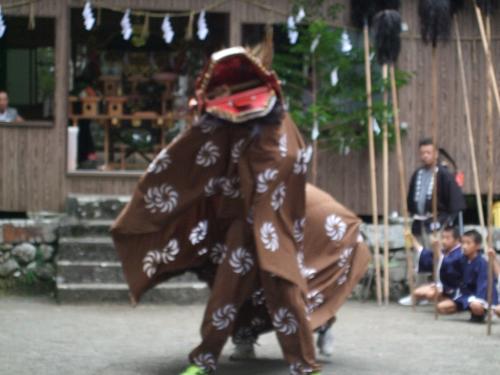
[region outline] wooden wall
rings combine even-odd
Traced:
[[[37,14],[54,16],[56,20],[56,109],[54,126],[42,127],[0,126],[0,210],[25,211],[49,210],[56,211],[62,210],[65,196],[70,193],[130,194],[137,180],[137,175],[105,176],[66,174],[66,105],[69,46],[69,17],[67,4],[81,6],[82,0],[42,0],[37,7]],[[408,134],[404,139],[405,160],[409,174],[418,163],[416,150],[419,138],[430,134],[431,113],[430,70],[430,47],[423,45],[418,36],[417,1],[407,0],[403,2],[402,14],[409,27],[409,32],[405,33],[402,52],[399,67],[414,74],[411,83],[400,92],[401,119],[409,124]],[[456,49],[453,39],[440,49],[440,73],[439,116],[441,144],[456,158],[459,165],[466,173],[466,192],[472,193],[472,180],[463,108],[463,101],[458,73]],[[358,212],[366,214],[370,212],[369,178],[367,152],[353,153],[347,156],[340,156],[328,151],[322,151],[320,159],[319,184],[338,199]],[[477,148],[480,152],[479,156],[481,181],[485,190],[485,146],[486,136],[484,124],[485,91],[484,60],[478,30],[470,8],[460,19],[466,67],[471,94]],[[229,12],[231,21],[230,34],[231,44],[240,44],[242,22],[276,22],[285,20],[283,15],[269,13],[239,0],[230,0],[216,11]],[[200,9],[208,2],[200,0],[105,0],[106,5],[135,8],[175,10]],[[398,209],[398,185],[396,162],[392,152],[391,171],[391,209]],[[495,60],[500,62],[500,13],[493,18]],[[290,2],[286,0],[269,2],[287,13],[290,8]],[[14,12],[20,14],[28,14],[28,6]],[[500,139],[500,127],[496,121],[496,139]],[[496,183],[496,191],[500,193],[500,175]],[[496,151],[496,160],[500,160],[499,146]],[[348,0],[334,1],[347,4]],[[13,1],[2,1],[4,6]],[[15,14],[7,9],[6,14]],[[347,19],[346,13],[342,19]]]

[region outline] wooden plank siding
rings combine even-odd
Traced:
[[[0,126],[0,210],[19,211],[62,210],[66,195],[70,193],[131,194],[138,177],[133,175],[126,176],[70,175],[66,174],[66,123],[69,46],[69,6],[81,6],[83,2],[78,0],[42,0],[37,4],[36,14],[56,17],[56,87],[55,91],[56,101],[54,127],[38,127]],[[431,116],[430,47],[423,45],[418,35],[417,0],[404,0],[402,14],[409,27],[409,32],[405,33],[399,67],[413,73],[413,80],[400,93],[401,119],[409,124],[408,132],[403,141],[408,177],[418,162],[416,150],[420,137],[430,134]],[[459,79],[456,49],[453,39],[440,49],[439,135],[442,146],[454,156],[466,175],[465,192],[473,193],[472,177],[468,150],[461,88]],[[329,191],[339,200],[360,213],[370,213],[368,156],[366,152],[354,153],[344,157],[326,150],[321,152],[320,159],[319,185]],[[461,18],[464,54],[471,96],[477,147],[480,152],[478,156],[482,188],[486,189],[486,131],[484,125],[485,94],[486,89],[484,56],[478,30],[473,14],[470,9]],[[279,22],[285,21],[283,15],[266,13],[261,9],[239,0],[230,0],[215,11],[230,13],[230,40],[232,45],[240,44],[241,36],[241,23],[252,23]],[[201,9],[208,2],[200,0],[106,0],[99,3],[111,6],[158,10],[178,10]],[[391,161],[391,210],[399,209],[397,165],[393,151]],[[500,13],[493,18],[493,48],[497,69],[500,75]],[[288,12],[291,7],[289,0],[268,1],[272,6]],[[6,10],[7,15],[28,14],[29,8],[24,7],[14,11]],[[495,138],[500,140],[500,127],[496,119],[495,126]],[[500,172],[496,182],[496,191],[500,193]],[[499,146],[494,157],[500,161]],[[340,17],[344,22],[348,17],[346,12]],[[334,1],[348,4],[348,0]],[[13,1],[2,1],[4,6]]]

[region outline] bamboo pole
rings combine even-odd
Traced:
[[[483,19],[482,18],[481,11],[474,0],[472,0],[474,5],[475,9],[476,16],[479,28],[484,51],[487,62],[487,69],[489,80],[489,84],[491,87],[495,105],[498,112],[500,113],[500,94],[497,81],[496,80],[496,75],[493,63],[491,52],[489,46],[488,40],[486,35],[486,31]]]
[[[438,101],[438,58],[437,53],[438,51],[437,46],[433,46],[432,51],[432,78],[431,76],[432,84],[432,136],[434,147],[436,152],[439,152],[438,141],[438,109],[437,105]],[[438,183],[437,179],[438,175],[438,165],[439,161],[437,160],[434,166],[433,178],[434,182],[432,201],[432,231],[435,238],[438,234],[438,229],[437,225],[438,221]],[[437,251],[433,251],[433,279],[437,289],[438,277],[438,270],[439,260]],[[434,299],[435,314],[434,314],[436,321],[439,315],[437,307],[438,297],[437,292]]]
[[[463,58],[463,54],[461,42],[460,28],[458,23],[457,16],[454,16],[454,24],[456,36],[456,42],[458,57],[462,88],[464,99],[466,125],[468,134],[469,146],[469,151],[471,155],[471,159],[475,191],[478,214],[481,228],[485,228],[484,214],[483,210],[481,194],[481,189],[479,179],[475,145],[475,139],[472,127],[472,120],[470,107],[469,92],[465,72],[465,67]]]
[[[411,251],[411,245],[407,239],[407,235],[411,233],[407,203],[406,176],[403,155],[401,137],[399,110],[399,102],[398,98],[394,65],[390,64],[390,73],[391,87],[393,111],[396,143],[396,151],[398,163],[399,179],[401,206],[404,223],[405,241],[405,251],[407,262],[407,274],[408,284],[412,301],[412,306],[415,310],[414,288],[414,274],[413,259]]]
[[[313,129],[315,129],[317,125],[318,120],[317,111],[317,92],[316,59],[314,52],[312,55],[312,99],[314,108],[313,109]],[[318,145],[317,136],[313,136],[313,149],[312,172],[312,182],[315,186],[317,184],[318,164]]]
[[[367,109],[368,133],[369,156],[370,172],[372,211],[372,217],[374,229],[374,255],[376,279],[376,295],[378,305],[382,304],[381,274],[380,270],[379,247],[378,218],[377,190],[375,156],[375,147],[372,114],[372,85],[370,59],[370,48],[368,24],[365,20],[365,24],[363,28],[364,44],[365,75],[366,79]]]
[[[384,85],[383,94],[384,111],[383,124],[383,212],[384,242],[383,246],[384,260],[384,301],[387,306],[389,304],[390,294],[389,275],[390,277],[389,260],[389,156],[388,133],[388,117],[387,113],[388,103],[388,94],[386,86],[388,79],[388,65],[384,64],[382,68],[382,73]]]
[[[488,214],[487,223],[488,227],[487,246],[492,248],[493,244],[493,215],[492,211],[493,207],[494,169],[494,141],[493,118],[493,112],[492,91],[490,86],[488,86],[487,93],[487,116],[486,120],[487,130],[487,147],[488,161],[487,168],[488,172],[487,183],[487,210]],[[488,275],[487,298],[488,305],[487,326],[487,336],[491,335],[492,327],[492,307],[491,309],[493,293],[493,260],[489,258],[488,261]],[[490,15],[485,16],[486,34],[489,48],[488,49],[491,55],[491,28]]]

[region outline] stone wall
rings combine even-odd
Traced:
[[[54,216],[39,215],[31,219],[0,220],[0,293],[13,292],[44,293],[53,293],[56,274],[55,259],[57,251],[59,218]]]

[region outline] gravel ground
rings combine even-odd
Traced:
[[[197,343],[203,306],[142,305],[134,309],[123,305],[59,305],[48,299],[41,298],[2,297],[0,301],[0,375],[51,375],[55,374],[74,375],[177,375],[186,363],[186,355]],[[389,374],[431,374],[436,375],[465,374],[500,375],[500,323],[495,323],[492,336],[486,337],[486,325],[469,323],[467,313],[434,321],[432,306],[422,307],[415,312],[399,306],[378,307],[371,303],[350,302],[341,310],[335,327],[335,355],[329,359],[322,358],[323,374],[353,375],[364,374],[384,375]],[[257,351],[259,360],[233,364],[227,360],[232,344],[226,346],[217,375],[284,375],[288,373],[274,335],[269,334],[261,338]]]

